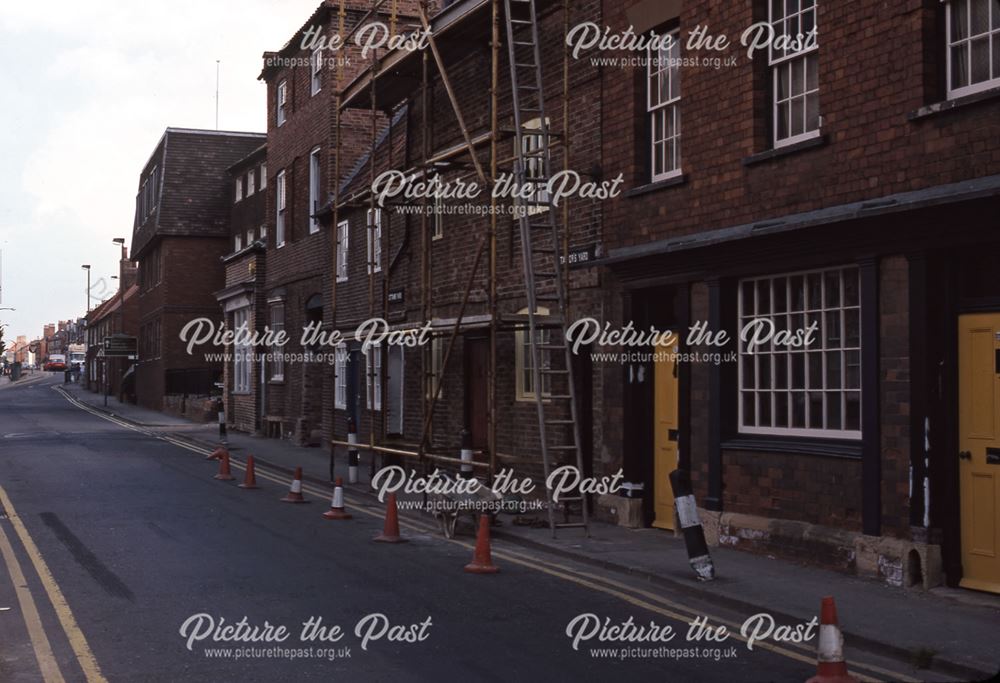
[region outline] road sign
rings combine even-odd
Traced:
[[[126,335],[117,334],[104,339],[104,352],[106,357],[125,357],[137,355],[137,338]]]

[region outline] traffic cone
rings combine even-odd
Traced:
[[[490,574],[499,572],[499,568],[492,563],[491,554],[489,529],[490,523],[489,515],[481,514],[476,545],[472,562],[465,566],[464,570],[469,573],[484,574]]]
[[[302,488],[302,472],[301,467],[297,467],[287,495],[281,499],[282,502],[301,504],[308,503],[311,501],[306,500],[301,492]]]
[[[207,460],[213,460],[220,459],[223,453],[227,453],[227,449],[221,445],[205,458]]]
[[[858,683],[857,679],[849,675],[847,665],[843,653],[843,636],[839,627],[834,597],[824,597],[822,601],[818,642],[817,675],[808,680],[807,683]]]
[[[224,450],[220,458],[220,465],[219,472],[214,477],[216,480],[229,481],[234,479],[231,473],[230,466],[230,457],[228,451]]]
[[[336,480],[330,509],[322,515],[324,518],[332,520],[347,520],[352,519],[352,515],[346,512],[344,508],[343,496],[342,479],[338,477]]]
[[[255,462],[252,455],[248,455],[246,463],[245,475],[244,482],[238,486],[239,488],[248,489],[258,489],[255,477]]]
[[[398,517],[398,508],[395,493],[390,493],[387,500],[383,533],[373,539],[375,542],[392,543],[403,543],[408,539],[401,538]]]

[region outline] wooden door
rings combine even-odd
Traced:
[[[654,359],[654,479],[653,486],[654,508],[654,527],[670,530],[675,530],[674,498],[669,479],[670,473],[677,468],[679,455],[678,444],[679,423],[678,402],[678,374],[674,355],[676,347],[653,347]]]

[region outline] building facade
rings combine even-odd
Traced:
[[[222,350],[212,344],[206,344],[189,353],[180,333],[189,322],[202,317],[218,322],[219,310],[214,294],[225,286],[221,258],[230,252],[230,221],[234,190],[229,168],[265,143],[265,135],[168,128],[140,174],[131,256],[138,263],[139,361],[136,371],[136,394],[140,406],[163,410],[165,397],[172,396],[172,403],[185,397],[210,395],[222,375],[222,362],[205,355]]]

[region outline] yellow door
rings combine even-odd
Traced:
[[[963,315],[959,322],[959,452],[961,513],[961,536],[963,577],[959,585],[968,588],[1000,593],[1000,314]]]
[[[674,356],[677,347],[653,347],[654,357],[654,478],[653,488],[654,502],[654,527],[671,530],[675,530],[674,511],[674,499],[668,475],[678,467],[678,389],[677,368]]]

